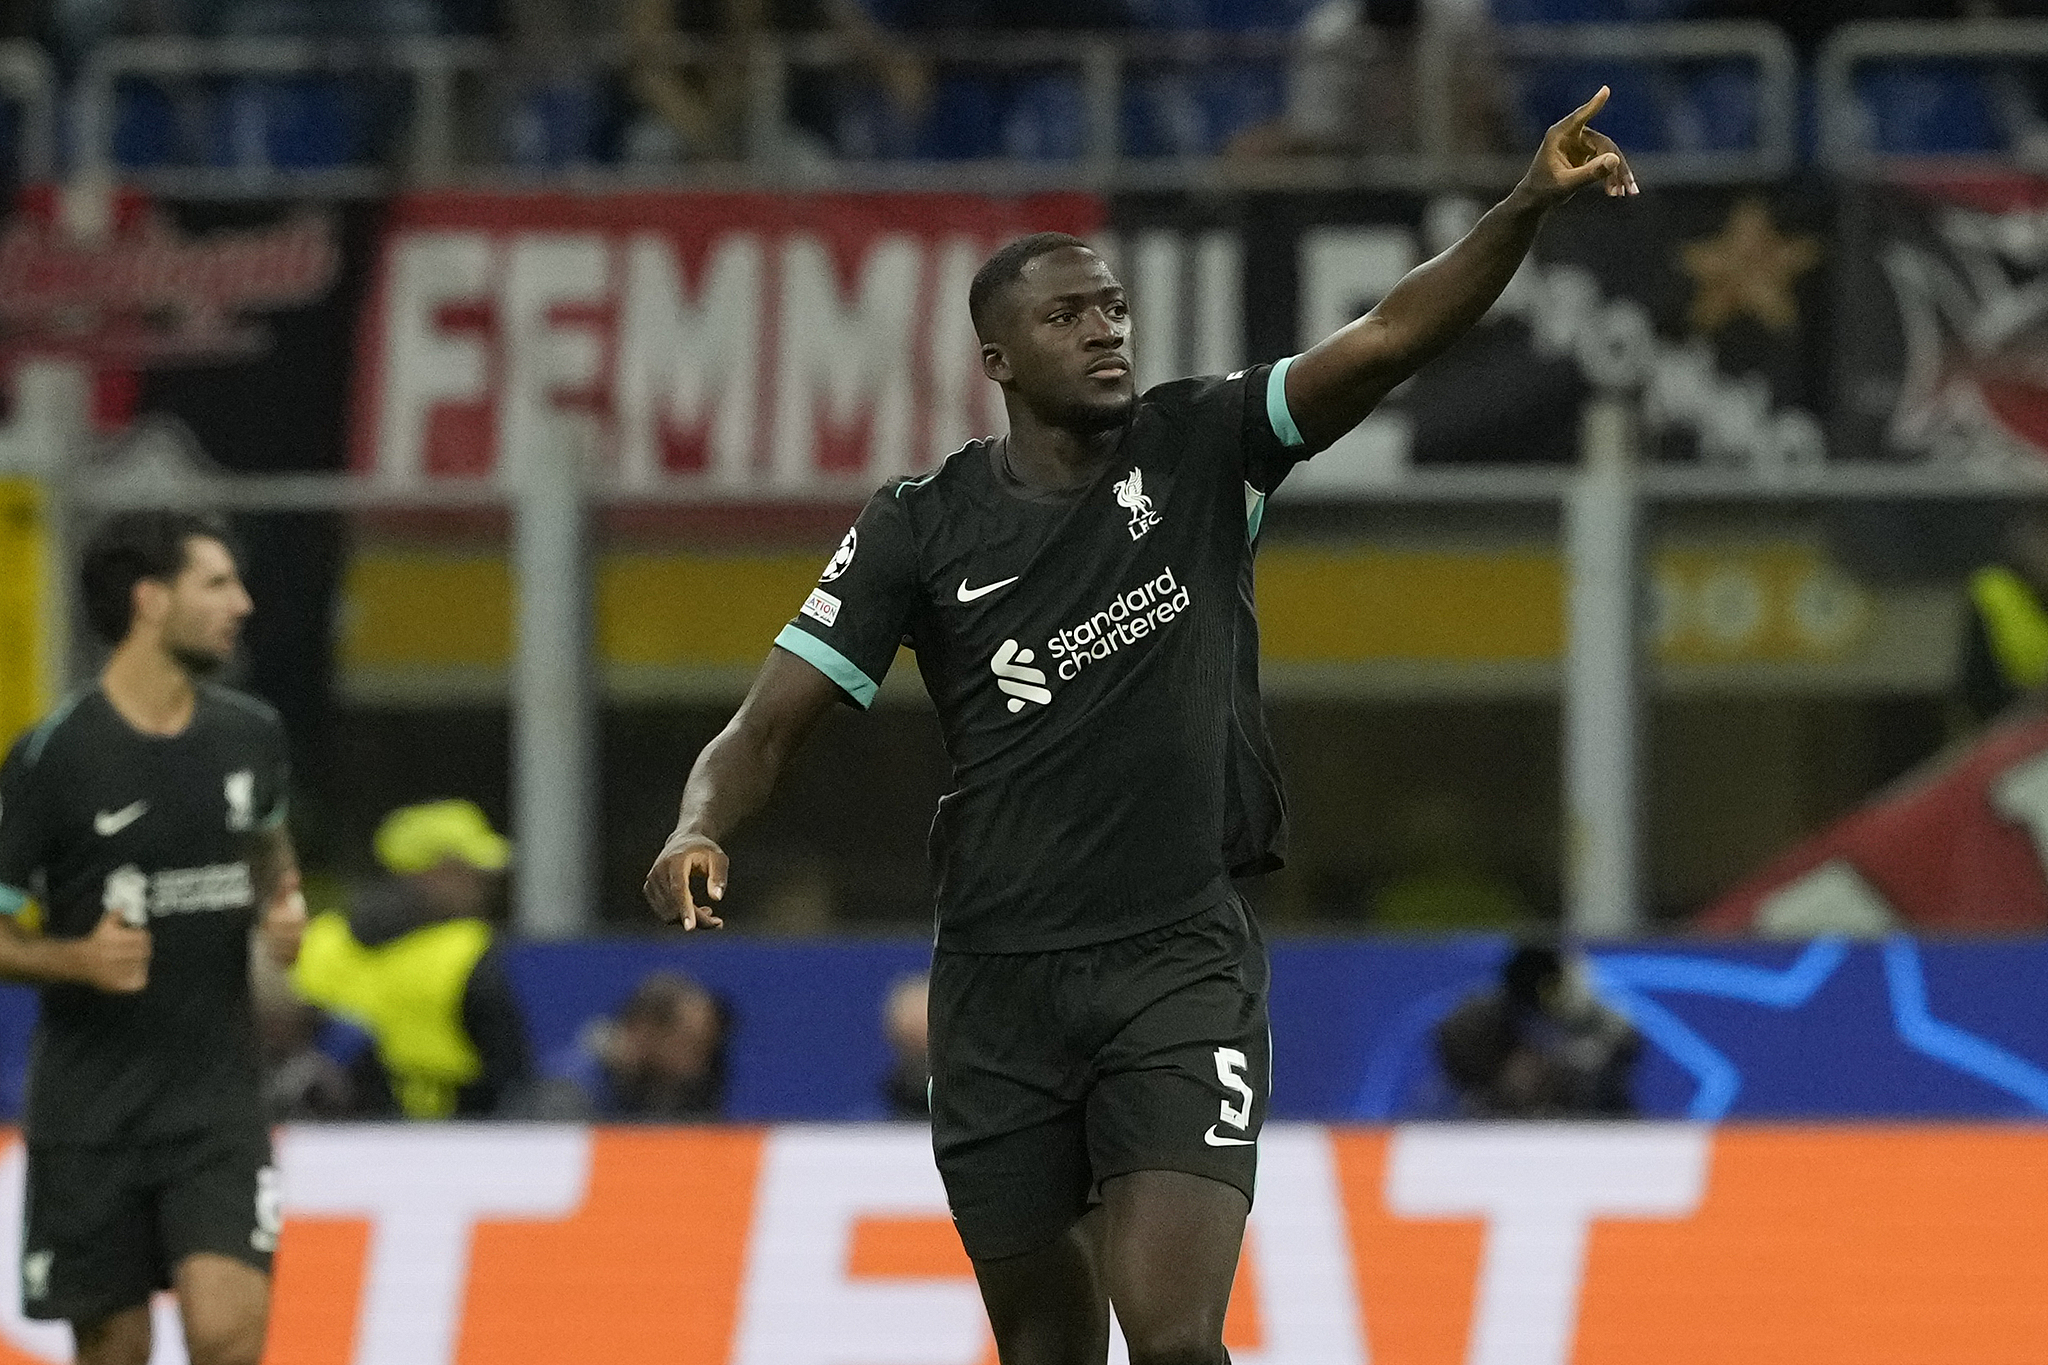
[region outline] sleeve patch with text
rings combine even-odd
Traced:
[[[801,608],[802,614],[810,617],[829,627],[833,625],[841,607],[841,599],[820,589],[812,591]]]

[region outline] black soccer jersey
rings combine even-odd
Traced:
[[[1153,388],[1138,400],[1110,466],[1083,492],[1054,501],[1027,494],[1002,472],[999,442],[972,442],[930,475],[896,482],[874,495],[778,645],[814,664],[861,706],[869,704],[901,641],[910,643],[939,716],[956,786],[941,802],[931,833],[940,946],[965,952],[1046,951],[1139,934],[1221,903],[1232,867],[1269,862],[1278,840],[1279,795],[1256,693],[1256,628],[1250,605],[1250,560],[1265,496],[1308,451],[1285,406],[1282,362],[1221,378],[1183,380]]]
[[[134,994],[108,994],[80,985],[45,985],[31,1071],[26,1127],[32,1142],[100,1145],[175,1136],[217,1127],[262,1124],[248,972],[248,945],[256,904],[249,853],[252,836],[284,820],[287,782],[285,741],[276,714],[260,702],[219,685],[201,684],[193,719],[178,736],[150,736],[130,728],[97,686],[82,690],[16,743],[0,769],[0,909],[15,914],[32,897],[44,907],[44,932],[60,937],[86,936],[109,909],[152,932],[152,953],[146,989]]]

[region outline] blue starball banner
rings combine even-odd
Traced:
[[[2048,1115],[2048,940],[1929,942],[1898,938],[1878,943],[1645,942],[1595,948],[1587,955],[1591,983],[1603,1000],[1633,1023],[1645,1042],[1632,1087],[1643,1116],[1701,1120],[1795,1118],[2016,1118]],[[771,941],[697,935],[687,940],[619,940],[513,945],[509,963],[542,1069],[568,1075],[591,1027],[613,1013],[650,971],[681,972],[722,997],[731,1012],[725,1116],[740,1121],[883,1118],[883,1086],[892,1066],[880,1015],[892,984],[925,968],[929,944],[908,940]],[[1497,938],[1439,940],[1280,940],[1273,947],[1274,1118],[1326,1121],[1385,1121],[1450,1115],[1449,1090],[1434,1057],[1434,1028],[1462,1000],[1493,985],[1511,945]],[[0,987],[0,1102],[18,1114],[36,1005],[31,990]]]
[[[1875,944],[1639,943],[1590,952],[1592,984],[1644,1037],[1633,1089],[1644,1116],[1714,1120],[1725,1118],[2016,1117],[2048,1114],[2048,1012],[2038,1005],[2048,980],[2048,941],[1924,942],[1901,938]],[[858,941],[791,943],[699,938],[688,941],[523,945],[512,958],[541,1057],[560,1057],[590,1020],[614,1009],[647,970],[678,970],[725,997],[734,1013],[727,1112],[739,1120],[878,1117],[890,1058],[881,1028],[881,1003],[895,979],[924,969],[930,949],[922,942]],[[1324,1121],[1377,1121],[1448,1115],[1450,1097],[1434,1055],[1433,1030],[1458,1001],[1493,984],[1511,945],[1497,938],[1434,940],[1281,940],[1273,946],[1274,1117]]]

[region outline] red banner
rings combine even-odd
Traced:
[[[1077,193],[1018,199],[923,194],[798,196],[674,193],[599,196],[418,193],[394,201],[360,328],[352,463],[393,484],[513,471],[532,451],[575,449],[630,489],[684,479],[718,495],[860,498],[887,477],[927,467],[967,439],[995,429],[994,391],[983,376],[965,304],[969,281],[986,256],[1006,239],[1037,229],[1089,233],[1103,222],[1101,201]]]
[[[1782,937],[1915,931],[2040,933],[2048,922],[2048,717],[2031,712],[2006,720],[1958,752],[1945,755],[1785,855],[1703,913],[1700,927],[1729,932],[1761,931]]]

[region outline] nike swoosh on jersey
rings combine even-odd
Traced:
[[[957,591],[957,599],[963,603],[969,603],[1018,581],[1019,576],[1012,577],[988,584],[978,588],[970,589],[964,577]]]
[[[95,813],[93,824],[95,833],[102,837],[111,837],[144,815],[149,807],[147,801],[137,801],[119,810],[112,812],[101,811]]]
[[[1217,1133],[1216,1125],[1211,1125],[1204,1135],[1204,1140],[1208,1145],[1218,1147],[1238,1145],[1255,1145],[1255,1139],[1225,1137]]]

